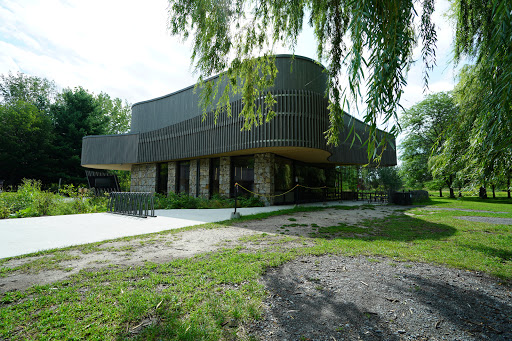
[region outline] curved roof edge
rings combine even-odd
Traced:
[[[138,105],[148,103],[155,101],[175,95],[189,90],[194,88],[197,84],[197,83],[171,93],[147,100],[134,103],[131,107],[132,108]],[[286,54],[279,54],[274,57],[279,58],[301,59],[312,62],[320,66],[324,69],[326,69],[324,65],[317,61],[311,58],[303,56],[298,55]],[[219,74],[208,78],[204,81],[209,81],[217,78],[221,75]]]

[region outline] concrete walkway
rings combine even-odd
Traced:
[[[196,225],[211,222],[216,222],[230,219],[233,209],[189,209],[155,210],[156,217],[140,218],[104,213],[100,213],[9,219],[0,219],[0,258],[16,256],[50,249],[83,244],[124,237],[150,233]],[[246,208],[236,209],[242,215],[246,215],[292,208],[293,204],[283,206],[277,206]],[[308,206],[360,205],[365,202],[346,201],[341,203],[337,202],[305,204]]]

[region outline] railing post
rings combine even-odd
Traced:
[[[238,188],[238,183],[235,183],[235,204],[234,211],[231,215],[231,219],[235,219],[240,218],[240,214],[237,211],[237,206]]]

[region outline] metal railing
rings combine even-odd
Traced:
[[[107,212],[117,214],[129,215],[144,218],[151,217],[155,217],[154,206],[154,194],[149,192],[110,192],[109,199],[107,206]]]

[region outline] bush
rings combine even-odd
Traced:
[[[4,219],[11,217],[33,217],[47,215],[59,215],[85,213],[99,212],[106,211],[106,197],[94,197],[90,198],[79,193],[78,189],[72,185],[65,186],[61,191],[67,198],[49,191],[41,191],[41,181],[24,179],[23,184],[19,187],[17,192],[8,192],[0,193],[0,218]]]
[[[169,193],[167,196],[160,194],[156,194],[155,199],[155,209],[196,209],[205,208],[209,209],[224,208],[234,208],[235,199],[222,197],[218,195],[214,195],[211,199],[207,199],[194,197],[184,194]],[[255,197],[239,197],[237,205],[239,207],[260,207],[264,205],[260,199]]]

